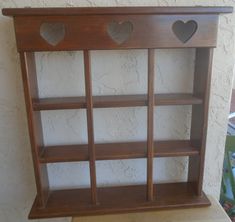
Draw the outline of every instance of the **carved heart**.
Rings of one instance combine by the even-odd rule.
[[[190,40],[197,30],[198,27],[197,22],[196,22],[192,20],[185,22],[178,20],[173,24],[172,29],[177,38],[182,42],[185,43],[189,40]]]
[[[48,43],[53,46],[55,46],[64,39],[65,33],[65,28],[64,24],[60,23],[42,23],[40,27],[40,34],[43,39]]]
[[[131,22],[127,21],[123,22],[118,22],[114,21],[110,23],[109,23],[107,27],[107,30],[108,34],[117,44],[121,44],[125,42],[130,36],[133,30],[133,24]]]

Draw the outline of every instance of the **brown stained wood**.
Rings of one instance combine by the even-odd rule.
[[[41,117],[39,112],[33,112],[32,98],[38,98],[38,93],[36,73],[34,53],[28,53],[20,53],[21,68],[25,99],[27,113],[28,121],[28,128],[30,137],[31,147],[33,162],[35,177],[36,184],[38,197],[38,204],[40,207],[44,207],[47,201],[48,195],[49,184],[48,179],[47,169],[45,164],[40,164],[39,157],[42,151],[41,147],[43,147],[43,139],[41,121]]]
[[[129,159],[146,158],[147,152],[147,142],[120,142],[118,143],[109,143],[97,144],[95,145],[96,153],[96,160],[108,160]],[[69,162],[80,161],[89,161],[88,148],[88,144],[81,144],[77,145],[61,145],[44,147],[44,151],[40,157],[40,162],[43,163]],[[192,156],[199,155],[199,149],[192,146],[189,140],[175,140],[171,141],[154,141],[154,157],[167,157],[188,156]]]
[[[146,14],[144,15],[153,14],[168,14],[166,15],[173,14],[210,14],[229,13],[233,13],[233,7],[225,7],[227,6],[219,7],[184,7],[179,7],[97,7],[99,8],[93,7],[78,7],[62,8],[64,7],[56,8],[52,8],[54,7],[48,8],[6,8],[2,9],[3,15],[12,16],[33,16],[38,15],[36,16],[55,15],[65,16],[72,15],[107,15],[124,14],[128,15],[135,14]]]
[[[186,14],[180,15],[138,15],[100,15],[56,16],[30,16],[30,20],[27,16],[15,16],[14,21],[18,51],[52,51],[75,50],[91,50],[114,49],[134,49],[157,48],[169,48],[202,47],[215,47],[216,43],[218,15],[214,14],[202,15],[190,15]],[[40,34],[40,30],[43,23],[62,23],[65,28],[65,37],[56,45],[52,45],[45,40]],[[197,30],[191,38],[186,42],[180,41],[171,28],[176,21],[190,21],[192,20],[197,23]],[[116,22],[119,30],[116,34],[125,34],[124,23],[129,21],[132,25],[132,31],[128,37],[121,43],[116,42],[109,34],[108,28],[110,23]],[[187,33],[187,27],[185,25],[186,31]]]
[[[100,205],[92,205],[88,202],[90,195],[89,189],[61,190],[51,192],[50,195],[47,206],[44,210],[37,207],[37,198],[35,201],[29,216],[30,219],[56,217],[94,215],[118,213],[139,212],[149,210],[171,209],[180,208],[209,206],[210,202],[207,198],[204,193],[200,196],[195,195],[194,190],[191,183],[173,183],[171,184],[159,184],[155,185],[155,190],[157,190],[156,197],[152,202],[146,202],[146,186],[144,185],[127,186],[99,188],[98,191]]]
[[[204,164],[205,154],[206,140],[208,119],[209,103],[209,99],[211,79],[211,70],[213,54],[213,49],[196,49],[196,59],[194,79],[194,88],[193,90],[195,95],[204,95],[204,103],[201,105],[193,105],[192,111],[191,132],[191,137],[192,145],[200,149],[200,156],[196,157],[189,157],[189,166],[188,177],[189,181],[194,182],[196,191],[200,196],[202,192],[203,178]]]
[[[181,208],[183,209],[177,209],[157,210],[145,212],[126,213],[121,215],[120,214],[104,215],[91,216],[79,217],[73,217],[71,222],[90,222],[94,221],[99,222],[121,222],[119,221],[126,222],[153,222],[157,221],[164,222],[175,222],[173,221],[182,222],[187,222],[191,221],[196,222],[231,222],[231,220],[226,213],[222,207],[218,200],[210,196],[207,196],[211,203],[210,207],[202,207],[187,209]]]
[[[154,70],[155,50],[153,49],[149,49],[148,52],[148,99],[147,104],[148,102],[147,113],[148,111],[147,118],[147,197],[149,201],[152,201],[154,197],[153,194],[153,167],[154,147]]]
[[[124,107],[128,107],[147,106],[147,95],[140,94],[142,95],[120,95],[98,96],[93,96],[93,108],[101,108]],[[85,97],[66,97],[62,98],[51,98],[37,99],[33,100],[33,107],[35,111],[44,110],[68,109],[77,109],[86,108],[86,101]],[[154,105],[158,106],[169,105],[185,105],[202,104],[203,100],[199,96],[195,96],[191,94],[187,93],[180,93],[176,94],[154,94]]]
[[[3,14],[13,16],[16,36],[17,47],[20,54],[29,129],[37,189],[37,195],[29,217],[38,218],[132,212],[139,211],[161,209],[206,206],[210,204],[202,190],[208,115],[212,56],[212,47],[216,46],[218,19],[219,13],[232,13],[232,7],[121,7],[119,8],[40,8],[2,9]],[[126,95],[92,96],[92,86],[89,50],[102,50],[105,49],[148,49],[148,95]],[[43,99],[38,97],[37,80],[34,55],[34,51],[63,51],[80,50],[84,51],[84,64],[86,97],[49,98]],[[147,128],[147,142],[126,142],[99,144],[94,144],[93,108],[124,107],[133,107],[146,105],[148,109]],[[196,48],[196,58],[193,94],[154,94],[154,50],[160,48],[192,48]],[[68,109],[80,109],[81,107],[87,110],[87,119],[88,144],[78,145],[62,145],[45,147],[43,141],[40,111],[45,110]],[[139,158],[147,158],[147,184],[136,186],[96,188],[96,177],[95,160],[101,160]],[[192,105],[191,135],[189,140],[177,141],[153,141],[153,131],[154,107],[163,105]],[[73,161],[89,161],[91,183],[91,187],[86,189],[62,190],[53,191],[48,188],[48,180],[46,163],[67,162]],[[153,185],[153,157],[170,157],[172,156],[189,156],[189,162],[188,181],[184,183]]]
[[[90,171],[91,191],[91,197],[93,205],[98,203],[97,195],[96,178],[96,164],[95,166],[96,155],[94,141],[94,137],[93,116],[93,110],[92,89],[91,71],[90,64],[90,56],[89,51],[84,51],[84,63],[85,83],[86,98],[86,102],[87,108],[86,106],[87,116],[87,125],[88,143],[89,163]]]

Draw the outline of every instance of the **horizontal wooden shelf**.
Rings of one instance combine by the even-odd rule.
[[[128,142],[124,143],[113,143],[97,144],[95,145],[96,153],[96,160],[105,160],[126,159],[130,159],[143,158],[147,157],[147,142]],[[88,161],[88,145],[83,144],[81,145],[69,145],[53,146],[45,147],[40,157],[40,162],[43,163],[68,162],[79,161]],[[199,150],[191,145],[189,140],[176,140],[172,141],[159,141],[154,143],[154,157],[165,157],[186,156],[199,155]]]
[[[147,106],[147,95],[140,94],[142,95],[127,95],[93,96],[93,104],[94,108],[123,107]],[[33,99],[33,107],[35,111],[44,110],[70,109],[75,109],[86,108],[86,97],[67,97],[63,98],[53,98]],[[172,105],[187,105],[202,104],[203,100],[199,97],[197,97],[191,94],[185,93],[181,93],[177,94],[155,94],[155,106]]]
[[[90,201],[90,189],[86,188],[80,189],[51,191],[45,208],[38,208],[38,199],[36,198],[30,213],[29,216],[30,219],[41,218],[74,216],[93,215],[117,213],[136,212],[159,209],[165,209],[207,206],[209,206],[210,202],[204,194],[200,196],[196,195],[192,183],[171,183],[167,184],[160,184],[154,185],[155,192],[153,201],[146,201],[146,186],[144,185],[127,186],[98,188],[98,195],[99,205],[92,205]]]

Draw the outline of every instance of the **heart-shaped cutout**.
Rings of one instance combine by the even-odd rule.
[[[198,26],[196,21],[192,20],[185,22],[181,20],[178,20],[173,24],[172,29],[177,38],[183,43],[185,43],[189,40],[190,40],[197,30]]]
[[[48,43],[53,46],[55,46],[64,39],[65,35],[65,27],[63,23],[42,23],[40,27],[40,34],[43,39]]]
[[[114,21],[110,23],[109,23],[107,27],[107,31],[109,36],[118,44],[121,44],[128,40],[130,36],[133,31],[133,24],[131,22],[127,21],[123,22],[118,22]]]

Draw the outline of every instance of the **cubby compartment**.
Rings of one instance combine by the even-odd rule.
[[[147,91],[147,50],[100,50],[98,51],[91,51],[91,66],[93,93],[94,96],[116,95],[117,97],[121,95],[121,96],[136,95],[134,96],[142,95],[146,95]],[[130,98],[129,103],[132,99]]]
[[[147,176],[146,172],[146,158],[143,158],[139,159],[124,159],[114,160],[96,161],[97,184],[97,187],[101,188],[110,187],[124,186],[141,185],[145,185]]]
[[[108,142],[109,143],[113,142],[116,143],[127,142],[131,142],[146,141],[147,119],[147,111],[146,107],[126,107],[124,108],[118,108],[98,109],[94,109],[94,134],[96,143],[104,143]]]
[[[86,113],[84,109],[80,109],[76,110],[66,110],[42,111],[41,114],[42,126],[43,130],[44,144],[46,146],[65,145],[82,144],[87,144],[87,130]]]
[[[63,190],[74,189],[89,188],[90,186],[90,179],[89,164],[87,161],[85,162],[62,163],[48,163],[47,166],[48,171],[49,181],[50,190]]]
[[[86,113],[84,109],[77,110],[67,110],[41,111],[41,116],[42,126],[44,145],[40,154],[40,158],[39,159],[41,163],[49,163],[66,162],[83,161],[88,160],[87,141],[87,130]]]
[[[153,179],[155,184],[179,183],[186,183],[188,180],[188,154],[183,154],[182,152],[181,156],[164,157],[154,158]]]
[[[180,49],[159,49],[155,50],[155,71],[156,69],[155,78],[155,93],[162,94],[192,94],[193,92],[194,69],[195,63],[195,58],[196,48],[182,48]]]
[[[232,13],[232,7],[139,7],[104,8],[41,8],[3,9],[3,15],[13,16],[16,36],[17,47],[20,57],[30,137],[36,182],[37,194],[29,216],[30,219],[41,218],[135,212],[160,209],[209,206],[210,202],[202,190],[206,142],[213,49],[216,45],[218,19],[219,13]],[[50,180],[52,174],[57,174],[56,180]],[[60,179],[69,183],[61,183]],[[63,167],[53,167],[57,164]],[[69,178],[63,177],[68,173]],[[69,169],[69,165],[76,168]],[[114,173],[114,169],[121,170]]]
[[[186,105],[182,106],[176,105],[178,106],[165,106],[155,107],[154,111],[154,139],[159,141],[164,140],[190,140],[191,121],[192,113],[192,106],[190,105]]]
[[[37,74],[38,85],[39,91],[39,97],[42,99],[65,98],[74,97],[85,96],[84,70],[83,53],[82,51],[75,51],[69,52],[63,51],[61,52],[39,52],[35,53],[35,57]]]

